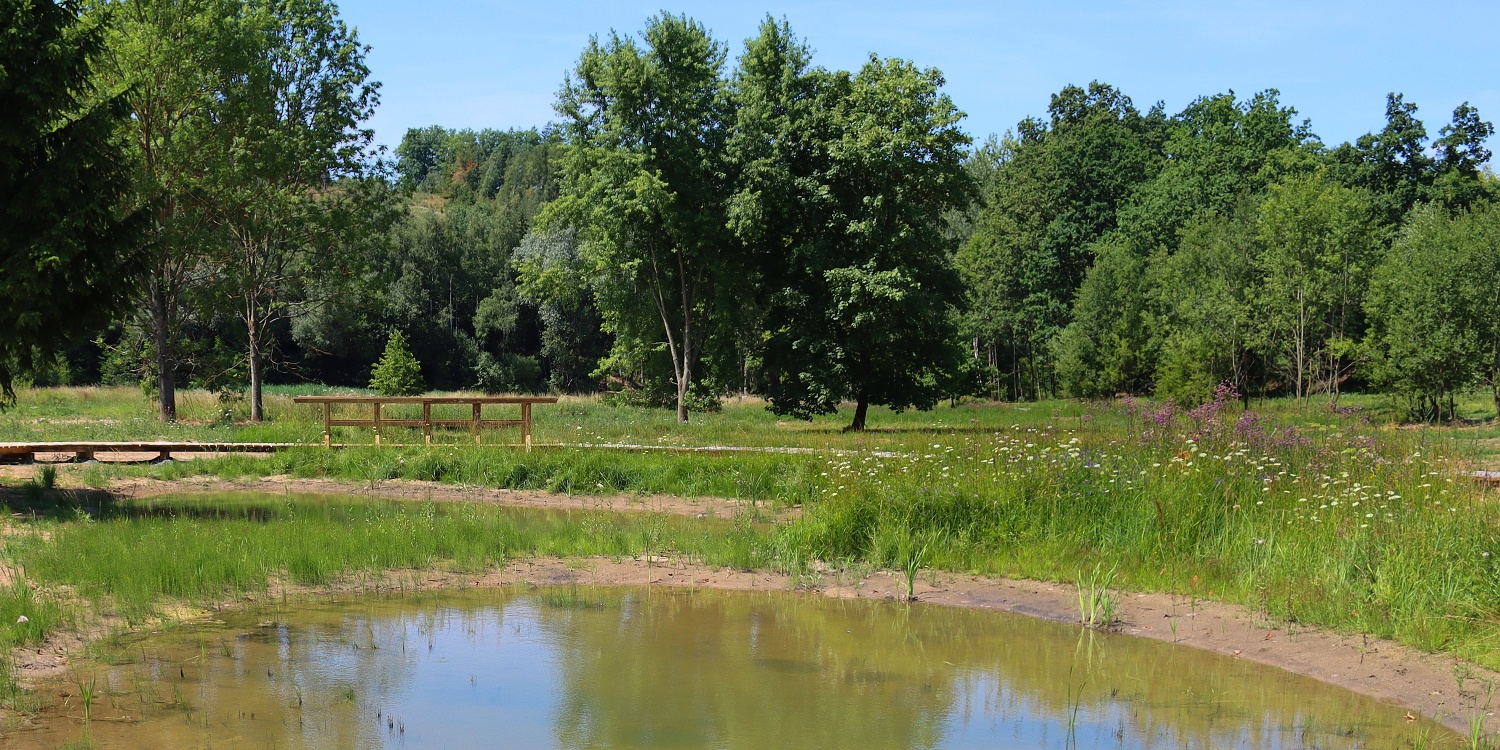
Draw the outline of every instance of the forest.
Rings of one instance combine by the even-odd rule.
[[[1493,126],[1465,103],[1431,131],[1400,92],[1387,96],[1383,121],[1353,142],[1327,145],[1276,91],[1207,93],[1174,114],[1099,81],[1064,87],[1008,132],[975,141],[939,70],[874,54],[856,71],[825,69],[786,21],[767,17],[754,37],[735,47],[687,16],[655,15],[636,33],[602,33],[587,44],[555,95],[556,120],[527,130],[410,129],[392,151],[377,146],[366,122],[380,102],[364,45],[328,0],[99,0],[7,3],[0,88],[0,305],[11,322],[0,334],[0,386],[84,384],[136,384],[156,396],[161,421],[176,419],[176,389],[192,386],[247,400],[257,421],[268,382],[367,388],[383,352],[404,357],[420,371],[403,389],[600,393],[617,402],[675,408],[680,421],[734,393],[763,396],[773,413],[803,418],[853,406],[852,429],[863,429],[868,406],[926,409],[941,401],[1150,396],[1189,406],[1224,398],[1286,397],[1336,406],[1343,392],[1383,392],[1411,420],[1453,420],[1459,396],[1487,391],[1500,414],[1500,189],[1490,165]]]

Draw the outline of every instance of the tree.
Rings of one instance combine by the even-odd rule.
[[[1439,138],[1428,148],[1426,127],[1417,116],[1417,104],[1406,102],[1401,94],[1392,93],[1387,96],[1385,129],[1359,137],[1354,143],[1343,144],[1330,153],[1331,174],[1338,182],[1370,191],[1375,219],[1387,228],[1396,229],[1415,206],[1434,200],[1451,209],[1462,209],[1496,196],[1479,172],[1492,156],[1483,143],[1494,133],[1492,124],[1481,119],[1477,109],[1466,102],[1455,108],[1451,123],[1439,129]]]
[[[109,23],[108,42],[98,70],[105,88],[121,91],[132,115],[122,121],[134,169],[134,199],[151,219],[143,239],[148,265],[140,308],[152,341],[160,421],[176,420],[175,396],[184,326],[199,308],[189,300],[203,280],[208,248],[223,240],[212,220],[216,208],[209,174],[231,168],[211,146],[223,113],[219,110],[234,80],[247,73],[247,39],[236,0],[123,0],[99,3],[95,16]]]
[[[1434,199],[1450,209],[1466,209],[1483,202],[1500,198],[1492,184],[1483,177],[1480,171],[1490,160],[1492,153],[1484,144],[1495,132],[1493,124],[1481,119],[1477,109],[1465,102],[1455,109],[1451,123],[1442,127],[1439,132],[1440,136],[1433,145],[1440,155],[1437,165],[1439,173],[1433,184],[1432,194]]]
[[[558,95],[556,110],[565,120],[571,148],[563,161],[563,194],[543,212],[542,223],[550,232],[576,226],[580,234],[580,250],[607,331],[615,336],[609,366],[639,362],[664,346],[670,361],[679,422],[688,420],[688,398],[715,333],[723,334],[744,277],[743,266],[724,227],[724,203],[728,190],[723,149],[727,134],[726,100],[721,91],[725,49],[703,26],[685,16],[662,15],[651,18],[641,36],[645,46],[614,33],[604,44],[593,38]]]
[[[383,356],[373,369],[369,386],[382,396],[409,396],[420,395],[425,389],[419,361],[415,358],[407,344],[406,338],[398,331],[393,331],[388,339]]]
[[[1160,149],[1164,160],[1156,174],[1119,202],[1114,227],[1098,245],[1111,253],[1108,266],[1091,268],[1072,307],[1070,327],[1050,344],[1059,358],[1067,356],[1067,383],[1088,393],[1103,393],[1099,388],[1119,385],[1136,392],[1153,386],[1157,392],[1185,402],[1202,398],[1223,379],[1240,380],[1256,364],[1248,346],[1259,341],[1259,327],[1249,324],[1264,313],[1243,309],[1250,279],[1259,283],[1260,267],[1246,275],[1245,253],[1259,257],[1260,245],[1246,235],[1258,226],[1255,213],[1267,184],[1284,175],[1303,175],[1313,171],[1317,159],[1306,126],[1293,125],[1294,110],[1281,106],[1273,89],[1241,101],[1231,93],[1201,98],[1166,123]],[[1122,313],[1140,325],[1121,322]]]
[[[1386,125],[1380,132],[1363,135],[1354,142],[1341,145],[1330,154],[1333,175],[1341,183],[1367,190],[1376,198],[1372,209],[1377,219],[1387,226],[1397,226],[1411,209],[1426,196],[1435,178],[1435,161],[1426,150],[1427,129],[1417,116],[1418,108],[1416,104],[1404,101],[1404,95],[1394,92],[1387,95],[1385,113]]]
[[[1143,115],[1121,91],[1096,81],[1085,87],[1067,86],[1052,97],[1046,121],[1027,117],[999,146],[1003,154],[971,236],[959,251],[958,260],[969,293],[971,333],[987,351],[989,364],[1001,370],[1008,353],[1012,399],[1052,389],[1051,339],[1071,321],[1073,300],[1094,259],[1094,243],[1116,227],[1118,210],[1137,189],[1161,169],[1160,146],[1168,122],[1158,107]]]
[[[900,60],[871,57],[857,74],[810,72],[811,81],[797,82],[806,55],[785,30],[766,24],[759,40],[747,47],[747,58],[780,62],[788,86],[779,89],[773,64],[763,71],[748,63],[741,88],[760,87],[759,99],[807,107],[784,120],[775,115],[784,109],[773,105],[760,120],[759,147],[742,143],[742,152],[768,154],[772,163],[789,159],[773,153],[783,131],[815,153],[793,157],[787,170],[752,161],[746,168],[747,180],[736,200],[738,233],[759,247],[761,282],[766,285],[762,357],[772,411],[802,417],[835,411],[844,398],[856,402],[851,430],[863,430],[870,404],[928,409],[944,396],[960,362],[956,324],[962,295],[942,217],[971,198],[972,192],[962,153],[969,140],[956,126],[963,116],[942,92],[942,74]],[[776,196],[778,181],[793,188],[791,195]]]
[[[1208,399],[1218,385],[1227,381],[1247,401],[1252,391],[1251,379],[1264,343],[1261,285],[1260,246],[1256,238],[1259,202],[1247,195],[1231,217],[1194,223],[1183,229],[1176,252],[1158,251],[1152,259],[1151,305],[1163,319],[1156,325],[1162,351],[1155,375],[1156,393],[1193,406]]]
[[[96,98],[90,70],[102,51],[103,31],[96,21],[81,21],[77,1],[2,0],[0,6],[0,151],[0,320],[0,406],[14,401],[13,378],[77,339],[101,328],[128,302],[137,285],[141,258],[134,244],[144,217],[128,208],[129,171],[116,132],[127,108],[119,96]]]
[[[337,16],[335,7],[326,0],[256,0],[245,5],[245,22],[251,26],[255,40],[250,71],[231,93],[219,129],[229,168],[217,175],[224,198],[219,217],[230,239],[216,263],[219,280],[246,327],[252,420],[261,421],[265,360],[275,327],[295,314],[319,277],[338,268],[352,239],[381,228],[388,220],[384,182],[367,179],[367,151],[373,132],[358,127],[373,113],[379,84],[369,81],[364,56],[368,50]]]
[[[541,206],[556,197],[558,160],[562,147],[556,134],[535,131],[453,130],[435,126],[409,132],[398,148],[397,174],[412,184],[401,215],[388,235],[357,252],[347,293],[321,294],[318,304],[304,305],[292,323],[301,358],[287,364],[328,379],[357,380],[383,345],[389,329],[405,331],[433,389],[454,389],[478,386],[491,391],[536,391],[551,379],[563,391],[592,388],[589,376],[600,359],[598,315],[586,293],[578,297],[581,307],[567,309],[523,296],[515,284],[513,261]],[[426,166],[418,167],[421,153],[428,153]]]
[[[1261,248],[1257,264],[1261,279],[1262,308],[1270,344],[1280,349],[1284,371],[1299,401],[1320,384],[1336,403],[1342,382],[1352,371],[1348,345],[1361,329],[1363,293],[1374,265],[1379,261],[1380,231],[1370,215],[1368,196],[1362,191],[1330,183],[1321,169],[1309,176],[1295,176],[1271,186],[1260,210],[1256,236]]]
[[[1103,240],[1090,251],[1097,257],[1076,296],[1073,319],[1051,344],[1062,391],[1073,396],[1091,398],[1109,397],[1119,393],[1139,393],[1149,388],[1155,362],[1151,350],[1148,297],[1153,293],[1146,260],[1116,238]]]
[[[1494,313],[1500,309],[1500,207],[1492,204],[1453,216],[1436,205],[1417,209],[1373,277],[1367,307],[1370,319],[1369,342],[1374,354],[1371,369],[1375,382],[1406,399],[1411,416],[1432,420],[1456,417],[1455,394],[1486,381],[1491,389],[1495,407],[1500,415],[1500,321]]]
[[[540,349],[548,364],[550,384],[553,388],[567,392],[590,390],[598,383],[596,369],[612,343],[602,328],[602,322],[588,281],[580,276],[584,269],[575,231],[566,231],[555,234],[530,233],[512,255],[512,262],[517,271],[517,291],[521,299],[537,307],[542,323]]]

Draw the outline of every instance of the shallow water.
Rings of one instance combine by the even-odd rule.
[[[1401,748],[1426,727],[1435,738],[1449,736],[1441,727],[1404,721],[1405,710],[1282,671],[1197,650],[999,613],[788,594],[657,589],[500,589],[351,597],[278,609],[259,609],[132,640],[118,647],[115,665],[96,667],[90,722],[84,722],[80,693],[87,671],[61,684],[34,726],[5,730],[0,746],[54,748],[86,738],[100,748],[465,748],[1046,748]]]

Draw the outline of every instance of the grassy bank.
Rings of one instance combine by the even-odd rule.
[[[976,441],[934,440],[922,455],[893,459],[830,458],[823,497],[801,521],[783,530],[806,558],[862,560],[899,569],[916,557],[937,568],[1017,577],[1069,581],[1096,569],[1113,572],[1113,584],[1127,590],[1164,591],[1241,603],[1277,621],[1314,624],[1383,636],[1430,651],[1445,651],[1500,668],[1500,509],[1495,492],[1466,477],[1467,462],[1442,435],[1418,431],[1383,431],[1354,415],[1327,415],[1323,421],[1296,426],[1227,408],[1185,413],[1148,404],[1102,406],[1080,430],[1020,427]]]
[[[85,599],[104,605],[135,623],[154,615],[164,599],[210,603],[265,589],[271,580],[311,586],[328,584],[345,577],[440,565],[476,572],[517,557],[625,556],[668,551],[711,565],[750,569],[768,566],[766,535],[744,520],[738,522],[601,511],[557,512],[458,504],[394,502],[340,496],[268,498],[264,496],[227,495],[113,504],[90,520],[51,524],[47,537],[26,536],[9,545],[12,559],[24,566],[30,580],[50,586],[66,585]]]

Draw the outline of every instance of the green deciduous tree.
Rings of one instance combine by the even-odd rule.
[[[1207,398],[1220,383],[1228,382],[1247,400],[1255,384],[1250,381],[1260,362],[1264,336],[1261,290],[1260,246],[1256,236],[1259,205],[1253,197],[1246,196],[1231,217],[1195,223],[1185,228],[1175,252],[1158,251],[1152,258],[1151,306],[1161,318],[1155,326],[1161,352],[1155,376],[1155,392],[1178,402],[1196,404]]]
[[[1254,235],[1259,226],[1259,210],[1266,186],[1284,175],[1306,175],[1316,170],[1317,154],[1305,127],[1293,124],[1294,110],[1281,106],[1273,90],[1241,101],[1231,93],[1201,98],[1166,123],[1160,146],[1161,168],[1119,203],[1114,226],[1100,246],[1109,248],[1109,263],[1095,263],[1078,290],[1068,329],[1051,342],[1069,392],[1085,395],[1152,390],[1185,403],[1208,397],[1216,384],[1229,379],[1246,395],[1250,370],[1263,370],[1260,320],[1265,314],[1255,290],[1261,288],[1262,268],[1257,264],[1265,248]]]
[[[0,0],[0,321],[0,406],[14,399],[13,380],[18,370],[28,370],[40,361],[49,361],[61,347],[103,328],[135,291],[142,259],[134,244],[144,218],[128,209],[129,171],[117,133],[127,105],[121,97],[96,97],[91,67],[100,55],[104,32],[96,22],[81,21],[79,3],[44,0]]]
[[[1105,240],[1093,249],[1097,258],[1076,296],[1073,320],[1052,343],[1053,354],[1061,387],[1069,395],[1091,398],[1109,397],[1119,393],[1137,393],[1149,389],[1155,363],[1152,353],[1150,310],[1148,303],[1152,292],[1146,259],[1118,240]]]
[[[1093,243],[1116,228],[1118,210],[1135,191],[1161,169],[1160,144],[1166,133],[1167,120],[1158,109],[1142,114],[1123,93],[1106,84],[1094,82],[1087,87],[1067,86],[1052,97],[1046,121],[1027,118],[1001,145],[1002,154],[972,233],[957,257],[970,298],[969,329],[986,350],[991,365],[1009,373],[1009,398],[1022,399],[1053,388],[1051,339],[1071,321],[1074,296],[1094,260]]]
[[[1371,217],[1367,193],[1328,182],[1322,169],[1310,175],[1293,177],[1271,186],[1257,221],[1257,239],[1261,246],[1257,264],[1261,278],[1260,291],[1268,344],[1280,351],[1282,369],[1299,401],[1320,386],[1336,403],[1341,385],[1353,366],[1349,344],[1362,328],[1363,294],[1381,248],[1380,230]]]
[[[1498,415],[1500,411],[1500,305],[1500,206],[1492,204],[1454,215],[1434,205],[1417,210],[1373,276],[1367,307],[1371,323],[1369,339],[1373,353],[1372,372],[1377,383],[1404,398],[1413,417],[1438,420],[1455,417],[1455,395],[1482,382],[1490,386]]]
[[[679,421],[687,421],[690,388],[695,384],[716,336],[725,336],[746,273],[724,224],[724,204],[731,184],[726,173],[727,100],[722,91],[725,49],[703,26],[686,17],[666,14],[650,19],[639,42],[613,33],[605,42],[593,39],[559,94],[556,108],[565,121],[571,148],[563,161],[563,195],[542,214],[548,229],[578,228],[581,256],[607,331],[616,337],[609,367],[629,370],[664,347],[669,358]]]
[[[942,74],[901,60],[872,58],[856,75],[807,70],[807,54],[785,28],[768,21],[748,47],[736,91],[745,106],[735,148],[744,165],[731,223],[760,260],[763,320],[762,359],[772,411],[799,416],[833,412],[844,398],[856,402],[850,429],[864,429],[869,405],[928,408],[949,392],[961,357],[956,326],[961,290],[942,216],[968,202],[973,192],[962,158],[968,139],[956,126],[963,116],[942,91]]]
[[[158,417],[166,423],[176,419],[175,395],[185,327],[213,316],[194,301],[204,280],[209,249],[225,239],[213,220],[217,206],[212,174],[232,168],[223,151],[214,147],[226,100],[235,81],[247,73],[251,41],[241,20],[241,4],[235,0],[119,0],[97,3],[95,15],[109,24],[109,36],[98,74],[106,89],[121,91],[132,115],[122,122],[133,165],[135,199],[151,219],[143,239],[148,265],[139,314],[150,337],[158,396]]]
[[[255,0],[245,5],[243,19],[255,41],[248,74],[232,90],[219,131],[228,169],[216,174],[222,199],[217,215],[229,238],[216,263],[217,276],[246,328],[252,420],[263,418],[262,397],[267,352],[275,326],[293,316],[322,276],[338,269],[359,236],[380,229],[389,219],[383,210],[388,190],[367,178],[367,150],[373,134],[360,126],[376,105],[378,84],[371,81],[364,59],[367,49],[339,18],[328,0]]]

